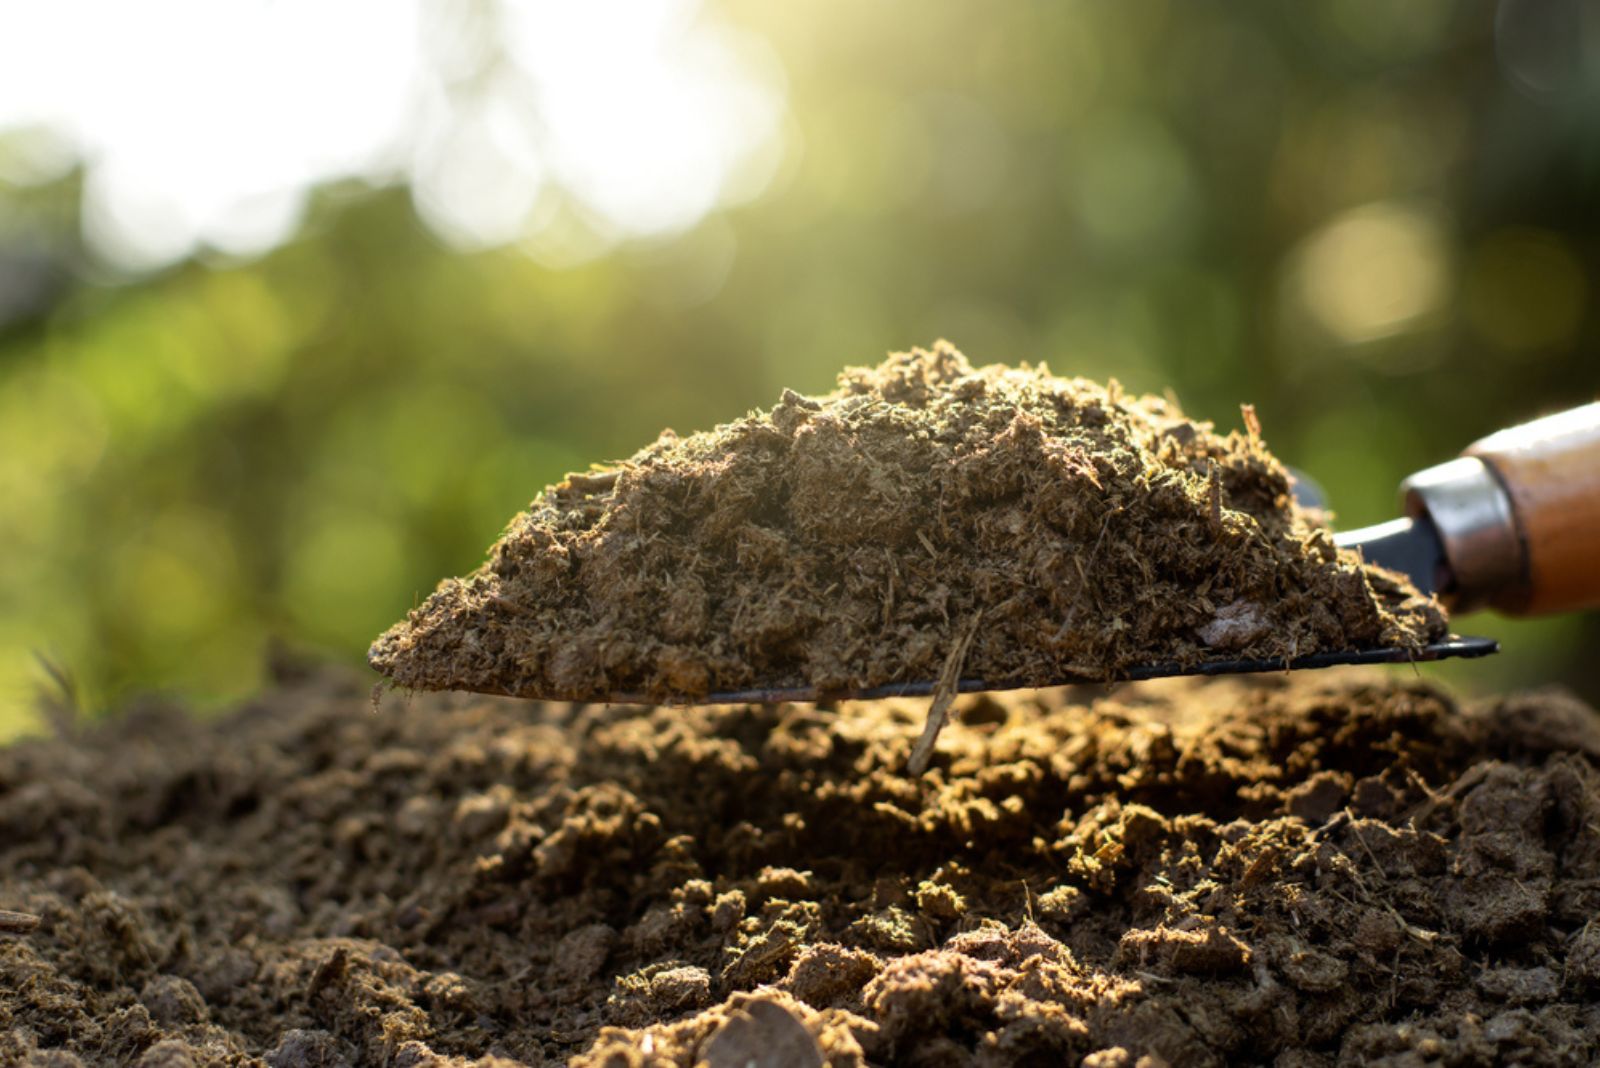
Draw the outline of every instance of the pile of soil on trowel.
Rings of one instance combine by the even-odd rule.
[[[597,706],[532,705],[485,697],[393,697],[375,714],[360,683],[313,679],[273,692],[213,725],[151,707],[75,739],[0,749],[0,906],[36,918],[0,935],[0,1063],[69,1068],[81,1065],[443,1068],[512,1063],[626,1066],[981,1065],[1585,1065],[1600,1055],[1600,716],[1557,692],[1463,706],[1422,681],[1361,674],[1136,686],[1084,706],[1060,692],[961,699],[927,776],[902,773],[922,712],[915,702],[659,709],[639,716]]]
[[[995,687],[1117,678],[1135,665],[1246,658],[1285,660],[1321,652],[1424,645],[1448,630],[1438,606],[1397,575],[1366,566],[1292,499],[1288,474],[1263,445],[1251,414],[1247,431],[1221,435],[1170,403],[1031,368],[973,367],[944,343],[844,372],[834,393],[812,400],[787,391],[774,409],[684,439],[669,433],[620,465],[567,477],[516,518],[479,571],[449,581],[372,646],[371,663],[404,686],[586,700],[626,694],[684,701],[756,687],[811,687],[836,693],[935,678],[954,656],[960,675]]]

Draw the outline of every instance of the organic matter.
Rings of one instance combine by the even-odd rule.
[[[1343,672],[1139,685],[1088,702],[1072,690],[961,698],[926,777],[901,772],[922,714],[918,702],[627,710],[454,696],[390,697],[375,715],[359,678],[312,678],[276,689],[212,725],[149,706],[73,740],[29,742],[0,751],[0,904],[39,918],[31,932],[0,935],[0,1063],[60,1068],[81,1064],[313,1066],[817,1064],[1133,1065],[1149,1054],[1173,1064],[1589,1065],[1600,1049],[1600,716],[1557,691],[1464,703],[1404,673]]]
[[[684,439],[670,433],[620,464],[570,476],[516,518],[480,569],[450,580],[372,646],[371,664],[406,687],[581,700],[633,697],[684,702],[753,687],[807,687],[837,692],[936,678],[957,648],[962,675],[998,687],[1115,679],[1136,665],[1244,658],[1282,660],[1327,651],[1419,646],[1446,634],[1443,612],[1402,577],[1362,563],[1353,551],[1336,549],[1321,517],[1295,505],[1286,469],[1267,451],[1251,414],[1246,431],[1223,434],[1184,416],[1174,403],[1031,368],[971,367],[956,349],[944,343],[843,372],[835,392],[814,400],[786,391],[774,409]]]

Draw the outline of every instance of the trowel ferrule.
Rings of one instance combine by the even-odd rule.
[[[1437,531],[1452,580],[1440,591],[1458,612],[1483,605],[1501,592],[1526,583],[1526,554],[1510,496],[1491,467],[1477,457],[1463,457],[1419,471],[1401,483],[1407,513],[1414,518],[1428,518]]]

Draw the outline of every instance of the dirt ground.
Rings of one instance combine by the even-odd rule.
[[[921,723],[922,703],[640,710],[390,693],[375,712],[362,678],[318,674],[292,679],[220,721],[196,725],[178,709],[149,705],[73,740],[23,743],[0,751],[0,907],[38,916],[35,929],[0,935],[0,1064],[268,1065],[277,1068],[577,1063],[581,1065],[1075,1065],[1594,1064],[1600,1046],[1600,716],[1557,692],[1461,705],[1399,670],[1132,686],[1081,704],[1090,691],[963,698],[925,778],[900,772]]]

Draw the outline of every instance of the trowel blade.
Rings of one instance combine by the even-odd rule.
[[[1455,637],[1415,649],[1392,647],[1341,652],[1326,652],[1286,661],[1253,659],[1215,660],[1186,665],[1174,662],[1136,666],[1113,679],[1092,679],[1068,677],[1042,682],[996,681],[963,678],[958,685],[959,693],[1143,680],[1175,676],[1205,676],[1313,669],[1342,665],[1427,662],[1451,658],[1476,658],[1499,652],[1499,643],[1493,639],[1474,637]],[[920,680],[851,691],[826,691],[811,687],[781,688],[757,688],[713,693],[693,703],[712,704],[803,702],[929,696],[938,684],[932,680]],[[613,695],[609,700],[614,703],[662,704],[641,695]]]
[[[1426,594],[1437,594],[1449,588],[1450,572],[1441,540],[1431,520],[1422,516],[1401,519],[1337,534],[1334,541],[1339,547],[1359,550],[1365,561],[1406,575],[1418,590]]]

